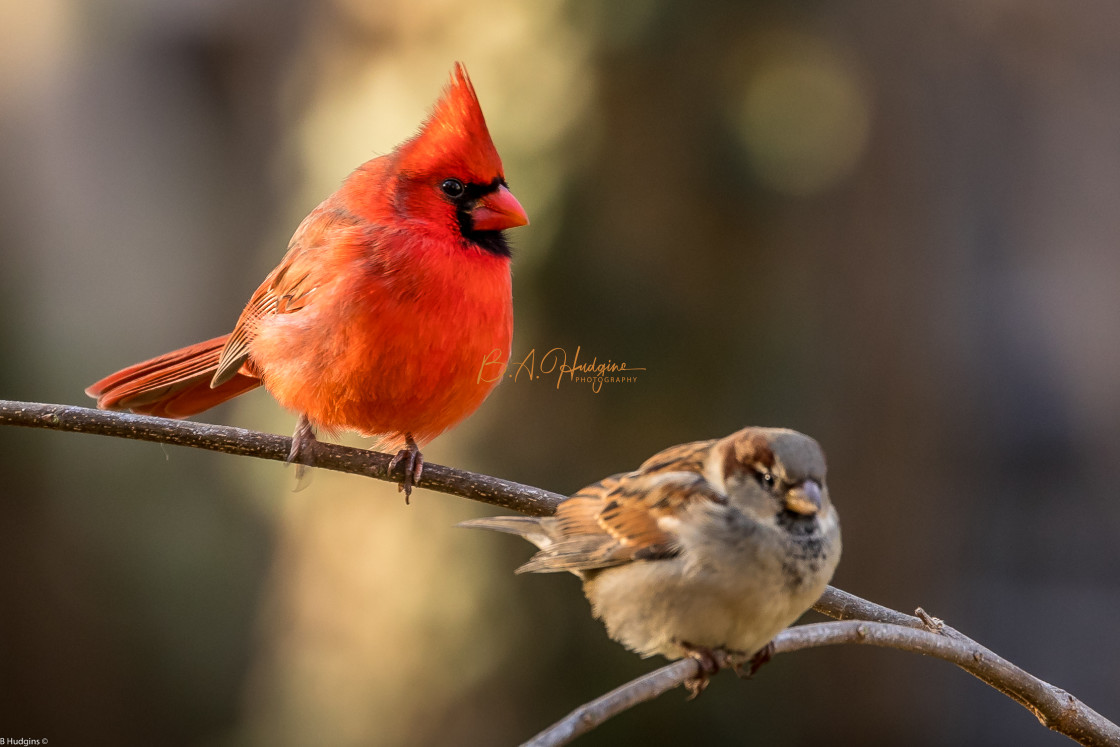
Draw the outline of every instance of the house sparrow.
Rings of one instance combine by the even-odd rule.
[[[702,675],[688,685],[696,696],[708,679],[725,662],[743,675],[742,664],[750,662],[749,674],[768,658],[768,642],[816,602],[830,580],[841,553],[840,526],[825,485],[825,460],[817,441],[792,430],[751,427],[721,439],[678,445],[654,455],[635,471],[609,477],[583,489],[561,503],[553,517],[496,517],[463,522],[467,526],[519,534],[541,549],[517,573],[570,571],[580,577],[595,616],[604,622],[610,637],[644,657],[660,654],[673,660],[690,655],[701,662]]]

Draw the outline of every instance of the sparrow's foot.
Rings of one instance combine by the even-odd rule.
[[[406,447],[400,450],[392,459],[389,464],[388,471],[391,474],[398,464],[404,463],[404,475],[402,480],[398,485],[398,491],[405,492],[406,506],[409,502],[412,487],[419,482],[422,475],[424,462],[419,448],[411,434],[406,434]]]
[[[726,661],[740,678],[750,678],[766,663],[772,658],[774,650],[772,641],[768,643],[752,656],[748,657],[744,652],[726,652]]]
[[[678,644],[688,655],[700,664],[700,672],[696,677],[688,679],[683,683],[690,693],[688,700],[692,700],[699,696],[707,687],[711,676],[717,673],[720,669],[719,652],[703,646],[697,646],[681,640]]]
[[[297,481],[301,480],[306,472],[307,468],[311,463],[317,441],[312,425],[306,415],[301,414],[292,438],[292,443],[286,462],[296,465],[296,477]]]

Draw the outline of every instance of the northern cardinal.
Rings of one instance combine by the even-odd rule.
[[[518,534],[541,548],[518,572],[571,571],[582,579],[595,616],[603,620],[611,637],[643,656],[694,657],[702,663],[702,676],[689,684],[696,695],[721,663],[750,664],[750,673],[768,658],[768,642],[820,598],[842,554],[839,523],[825,484],[825,458],[816,440],[787,429],[747,428],[722,439],[685,444],[657,453],[635,471],[610,477],[583,489],[560,504],[553,518],[499,517],[469,521],[461,525]]]
[[[300,414],[288,461],[301,462],[315,441],[314,428],[331,432],[347,430],[378,438],[381,447],[400,448],[389,469],[405,461],[402,487],[408,497],[424,466],[419,447],[471,414],[489,394],[497,379],[479,376],[483,360],[508,359],[513,321],[509,246],[502,231],[529,223],[525,211],[506,186],[502,164],[490,137],[476,94],[463,66],[456,63],[450,83],[417,134],[390,153],[362,164],[299,225],[282,260],[253,294],[231,333],[128,367],[97,382],[85,391],[102,407],[175,418],[189,417],[263,384],[280,404]]]

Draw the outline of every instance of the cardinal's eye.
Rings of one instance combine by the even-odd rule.
[[[453,199],[461,197],[465,191],[465,186],[460,180],[451,178],[453,179],[447,179],[442,182],[440,188],[447,196],[453,198]]]

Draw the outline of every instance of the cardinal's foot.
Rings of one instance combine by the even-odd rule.
[[[404,465],[404,475],[402,480],[398,485],[398,492],[403,491],[408,505],[412,487],[418,483],[421,477],[424,463],[422,455],[411,434],[406,434],[406,447],[400,450],[389,463],[388,472],[392,473],[399,463]]]

